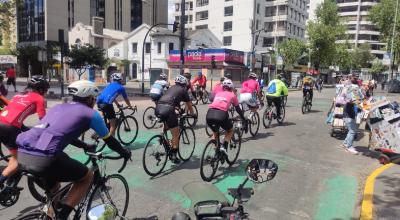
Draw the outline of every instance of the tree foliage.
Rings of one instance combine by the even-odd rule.
[[[379,74],[383,73],[386,69],[387,68],[383,65],[382,61],[376,58],[376,59],[373,60],[372,65],[372,66],[369,72],[372,74]]]
[[[338,66],[341,71],[350,72],[351,67],[352,63],[352,55],[350,51],[348,49],[348,45],[346,44],[337,44],[335,54],[336,54],[334,62],[335,66]]]
[[[16,18],[16,5],[20,3],[20,1],[18,0],[8,0],[6,1],[0,1],[0,35],[2,35],[1,39],[0,40],[4,41],[4,45],[7,50],[13,46],[10,43],[10,34],[14,32],[11,29],[11,24]]]
[[[303,41],[295,39],[287,39],[278,45],[278,53],[282,56],[283,60],[285,66],[289,65],[293,65],[297,63],[298,59],[302,56],[303,53],[307,51],[307,47],[305,43]]]
[[[68,57],[71,59],[68,63],[72,69],[81,69],[88,65],[95,66],[102,69],[107,62],[107,58],[103,55],[105,54],[105,50],[101,48],[88,44],[82,45],[84,46],[73,45],[71,49],[68,54]]]
[[[369,67],[371,62],[374,58],[375,57],[371,54],[370,47],[368,44],[361,44],[351,52],[352,56],[352,64],[356,69],[367,68]]]
[[[345,29],[341,22],[340,18],[338,14],[338,9],[335,1],[329,0],[325,0],[316,8],[316,21],[310,21],[307,27],[309,38],[310,47],[312,51],[311,56],[315,68],[318,69],[320,65],[324,66],[328,66],[332,65],[335,61],[336,51],[336,40],[343,37],[345,33]]]

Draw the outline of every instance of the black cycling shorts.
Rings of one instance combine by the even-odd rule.
[[[157,117],[161,119],[162,122],[166,123],[167,127],[171,129],[172,128],[174,128],[178,126],[178,117],[175,111],[175,108],[172,106],[164,104],[158,104],[156,107],[155,113]]]
[[[220,127],[221,127],[226,131],[230,130],[234,127],[230,119],[229,121],[229,117],[228,112],[223,111],[218,109],[211,109],[213,108],[209,109],[207,113],[206,118],[207,125],[211,128],[213,132],[218,132]]]
[[[21,133],[21,129],[13,126],[12,125],[8,125],[1,123],[0,124],[0,143],[2,143],[10,150],[16,150],[17,148],[16,140],[17,136]]]
[[[98,106],[100,110],[103,114],[105,118],[109,120],[112,119],[116,119],[116,114],[114,109],[113,104],[98,104]]]
[[[20,166],[21,164],[22,169],[34,174],[39,177],[42,177],[45,181],[44,185],[40,184],[41,187],[45,189],[50,189],[54,187],[57,182],[75,182],[80,180],[85,177],[89,169],[83,164],[69,157],[66,153],[62,152],[53,157],[36,156],[20,152],[18,154],[18,161]]]

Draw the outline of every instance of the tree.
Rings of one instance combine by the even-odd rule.
[[[303,41],[295,39],[286,39],[278,45],[278,53],[282,56],[284,64],[284,66],[290,66],[295,64],[302,55],[303,53],[307,51],[307,47],[305,43]]]
[[[11,51],[11,54],[17,56],[19,67],[20,65],[21,72],[21,76],[28,76],[28,71],[30,65],[31,67],[31,71],[33,75],[38,75],[42,72],[42,68],[41,64],[38,59],[38,52],[40,49],[38,46],[28,45],[27,46],[21,47],[16,48],[15,50]]]
[[[16,0],[9,0],[5,1],[0,1],[0,35],[2,35],[2,39],[0,39],[4,42],[4,46],[8,51],[6,52],[10,52],[9,49],[14,45],[11,45],[10,38],[10,34],[14,32],[11,30],[12,24],[16,18],[16,5],[20,3],[20,1]]]
[[[383,65],[382,61],[377,58],[375,58],[372,63],[372,64],[371,68],[369,72],[374,75],[383,73],[386,69],[387,68]]]
[[[351,52],[352,58],[351,57],[352,62],[352,66],[356,68],[356,69],[367,68],[369,67],[371,62],[374,58],[375,57],[371,54],[370,47],[368,44],[361,44]]]
[[[308,32],[311,51],[312,51],[311,56],[315,69],[319,69],[320,65],[327,67],[335,63],[336,49],[336,40],[343,38],[345,33],[345,29],[341,22],[340,18],[338,14],[338,9],[335,1],[329,0],[324,0],[324,2],[319,5],[316,10],[316,21],[309,21],[307,28]]]
[[[70,52],[69,50],[68,57],[70,58],[70,62],[68,62],[69,66],[74,69],[81,69],[79,70],[85,69],[87,65],[95,66],[95,67],[99,68],[103,68],[107,62],[108,59],[104,56],[105,52],[105,50],[101,48],[88,44],[86,44],[82,46],[74,45],[72,46]],[[84,72],[84,71],[83,71],[79,73],[79,79]]]
[[[348,45],[346,44],[339,44],[336,46],[336,50],[335,54],[336,54],[334,62],[336,66],[338,66],[340,70],[346,72],[350,72],[351,67],[352,63],[352,58],[351,54],[348,49]]]

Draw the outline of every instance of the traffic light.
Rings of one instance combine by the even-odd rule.
[[[173,33],[174,33],[178,30],[179,24],[179,22],[175,21],[174,20],[173,27]]]
[[[213,54],[211,57],[211,65],[214,70],[216,67],[215,57]]]

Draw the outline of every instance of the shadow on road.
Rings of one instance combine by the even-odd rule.
[[[223,180],[229,176],[231,177],[238,176],[246,176],[245,172],[244,171],[245,167],[249,162],[251,160],[245,159],[238,159],[235,164],[229,167],[223,166],[221,166],[219,167],[217,172],[222,172],[214,176],[214,184],[219,182]],[[233,186],[231,187],[235,187],[237,186]]]
[[[17,219],[23,215],[24,215],[40,207],[42,205],[34,205],[36,206],[31,206],[24,209],[20,211],[16,217],[10,220],[12,220]],[[7,208],[2,208],[4,209],[0,209],[3,210]]]
[[[269,128],[282,127],[284,127],[296,125],[296,123],[290,122],[283,122],[282,124],[276,123],[271,125]]]
[[[160,178],[168,175],[176,171],[183,170],[185,169],[190,170],[199,169],[200,167],[200,157],[195,155],[193,155],[189,161],[185,162],[181,162],[180,164],[174,165],[174,164],[169,167],[169,168],[164,170],[162,173],[157,176],[153,177],[150,177],[151,180]],[[167,163],[172,163],[168,159]]]
[[[259,133],[254,137],[253,137],[250,135],[249,137],[243,138],[242,136],[242,144],[249,141],[254,140],[262,139],[272,136],[273,136],[275,135],[271,132],[268,132],[264,133]]]

